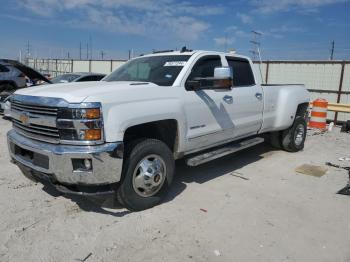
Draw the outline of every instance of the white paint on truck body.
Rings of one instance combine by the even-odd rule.
[[[187,154],[230,141],[241,138],[266,132],[282,130],[292,125],[298,105],[309,102],[309,95],[303,85],[262,86],[258,77],[254,74],[255,84],[243,87],[234,87],[230,90],[221,91],[213,90],[187,91],[185,87],[186,81],[197,61],[206,56],[220,56],[222,66],[228,66],[227,57],[247,60],[252,68],[252,62],[248,57],[218,52],[200,51],[182,53],[177,52],[153,54],[142,57],[178,55],[192,55],[187,62],[181,62],[182,69],[172,86],[159,86],[153,83],[127,82],[122,81],[114,82],[87,82],[50,85],[28,88],[17,91],[16,94],[46,97],[55,97],[62,98],[71,103],[92,102],[102,102],[105,138],[106,142],[123,141],[125,132],[129,127],[154,121],[173,119],[177,121],[178,129],[177,153]],[[175,63],[168,63],[167,66],[171,66]]]

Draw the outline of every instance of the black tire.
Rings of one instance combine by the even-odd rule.
[[[118,201],[129,210],[134,211],[139,211],[147,209],[159,204],[166,195],[172,182],[174,173],[175,165],[173,154],[166,144],[161,141],[154,139],[146,139],[130,144],[126,152],[126,157],[123,168],[122,180],[117,190],[116,195]],[[135,186],[133,181],[135,172],[137,173],[139,167],[139,163],[146,158],[155,155],[161,159],[166,171],[162,179],[163,182],[155,194],[150,196],[141,196],[139,190]]]
[[[286,151],[291,152],[297,152],[303,149],[307,131],[307,124],[305,119],[301,116],[297,116],[292,126],[282,132],[281,144],[283,149]]]
[[[281,132],[279,131],[275,131],[277,132],[271,132],[270,135],[270,142],[271,146],[277,149],[281,149]]]

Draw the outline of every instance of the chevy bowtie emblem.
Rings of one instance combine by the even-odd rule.
[[[23,112],[20,116],[20,120],[22,123],[23,124],[27,126],[29,125],[29,117],[30,119],[29,114],[28,112]]]

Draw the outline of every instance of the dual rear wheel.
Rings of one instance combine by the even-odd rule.
[[[270,139],[273,146],[277,148],[281,148],[286,151],[291,152],[297,152],[303,149],[306,137],[307,131],[307,124],[305,118],[301,116],[297,116],[292,126],[289,128],[285,130],[271,133]]]

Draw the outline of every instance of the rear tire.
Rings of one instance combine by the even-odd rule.
[[[281,143],[282,147],[285,151],[292,152],[297,152],[303,149],[307,131],[307,124],[305,118],[301,117],[302,116],[297,116],[292,126],[286,130],[282,131]]]
[[[159,204],[166,195],[172,182],[173,178],[175,163],[172,152],[164,142],[154,139],[146,139],[137,142],[128,149],[126,153],[126,159],[123,168],[122,181],[116,193],[117,200],[128,209],[132,211],[138,211],[147,209]]]

